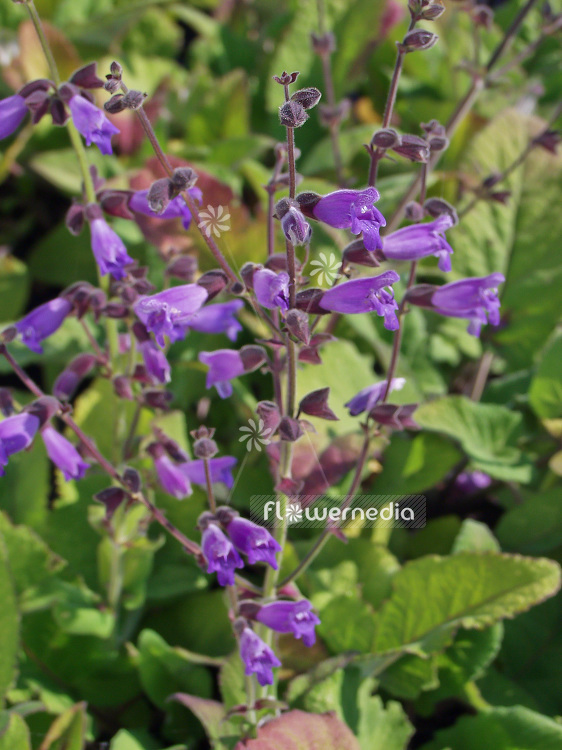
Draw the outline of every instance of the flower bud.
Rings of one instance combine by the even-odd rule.
[[[338,421],[338,417],[334,413],[328,406],[329,386],[312,392],[306,395],[300,402],[299,407],[299,411],[309,415],[318,417],[327,420]]]
[[[404,38],[402,43],[398,43],[399,50],[405,53],[428,49],[435,45],[438,40],[438,36],[432,32],[422,29],[416,29],[407,33]]]
[[[124,101],[124,94],[120,93],[115,93],[109,100],[104,103],[104,108],[108,113],[112,114],[116,114],[126,109],[126,105]]]
[[[116,79],[111,78],[105,82],[103,87],[107,91],[112,94],[116,93],[120,88],[120,81]]]
[[[298,420],[287,416],[286,416],[281,419],[279,426],[279,435],[282,441],[291,442],[295,442],[304,434],[302,429]]]
[[[82,88],[90,89],[103,87],[104,83],[97,75],[97,62],[92,62],[80,68],[71,75],[70,82]]]
[[[295,82],[299,75],[298,71],[292,73],[288,73],[284,70],[281,76],[273,76],[274,80],[281,85],[289,85]]]
[[[444,150],[448,147],[449,143],[449,139],[445,136],[430,136],[428,140],[430,151],[435,152]]]
[[[172,276],[188,283],[193,282],[196,273],[198,268],[197,258],[192,255],[186,255],[175,258],[168,266],[165,271],[166,276]]]
[[[279,113],[280,123],[286,127],[297,128],[303,125],[309,117],[304,107],[299,102],[289,101],[283,104],[279,109]]]
[[[281,226],[286,237],[293,245],[298,246],[306,244],[310,241],[312,230],[310,226],[307,222],[302,212],[297,208],[291,206],[281,219]]]
[[[117,302],[110,302],[103,308],[102,313],[105,316],[112,319],[122,319],[128,317],[130,311],[128,305],[116,303]]]
[[[233,520],[241,515],[237,511],[230,507],[226,506],[221,506],[217,508],[215,516],[216,519],[221,525],[226,526]]]
[[[342,254],[342,259],[344,267],[351,263],[359,265],[363,265],[369,267],[376,267],[380,266],[380,261],[385,259],[378,256],[382,255],[380,250],[372,251],[367,251],[362,238],[358,238],[347,245]]]
[[[306,110],[313,108],[320,101],[321,93],[316,87],[310,87],[309,88],[301,89],[295,92],[291,97],[291,101],[298,102]]]
[[[123,69],[121,65],[116,61],[113,61],[110,66],[110,73],[113,78],[121,80]]]
[[[142,485],[141,477],[137,470],[131,467],[125,467],[122,476],[122,480],[129,490],[134,493],[138,493],[141,489]]]
[[[265,267],[277,273],[283,272],[287,272],[287,259],[285,253],[275,253],[267,259],[265,263]]]
[[[6,388],[0,388],[0,413],[5,417],[10,417],[14,412],[14,407],[11,392]]]
[[[296,296],[296,308],[304,311],[310,314],[327,314],[328,311],[323,308],[319,304],[324,294],[324,290],[317,288],[308,288],[308,289],[298,292]]]
[[[330,127],[341,123],[349,114],[351,107],[351,100],[344,98],[334,106],[320,105],[319,110],[319,119],[321,124],[326,127]]]
[[[386,403],[379,404],[372,409],[369,415],[373,419],[383,425],[389,426],[396,430],[411,429],[419,429],[419,425],[414,420],[412,416],[418,407],[418,404],[395,405],[393,404]]]
[[[392,147],[393,151],[407,158],[412,161],[423,163],[427,162],[429,158],[429,147],[426,141],[418,136],[406,134],[402,136],[399,143]]]
[[[334,34],[330,32],[327,32],[323,34],[319,34],[311,33],[311,39],[312,47],[315,53],[321,56],[326,56],[332,54],[336,49],[336,40]]]
[[[378,131],[374,134],[371,142],[371,144],[380,148],[391,148],[400,144],[400,137],[394,129],[390,128],[386,128]]]
[[[78,203],[73,203],[66,213],[65,220],[66,227],[72,235],[78,236],[83,228],[84,222],[84,206]]]
[[[247,290],[253,289],[253,277],[255,272],[259,270],[263,269],[263,265],[250,262],[246,262],[240,270],[240,275],[244,283]]]
[[[66,401],[70,399],[81,380],[90,373],[97,363],[97,358],[93,355],[86,352],[75,357],[65,369],[60,374],[55,381],[53,388],[53,394],[59,401]]]
[[[277,429],[281,420],[281,416],[277,404],[271,401],[260,401],[256,407],[256,412],[261,420],[263,421],[264,429],[269,431],[267,435],[271,436]]]
[[[426,200],[424,204],[424,208],[427,213],[436,219],[443,214],[450,215],[456,225],[458,222],[458,216],[454,207],[442,198],[433,197]]]
[[[148,389],[143,392],[142,396],[145,404],[153,408],[159,409],[164,411],[168,409],[170,404],[174,397],[172,393],[165,390]]]
[[[41,426],[45,425],[60,409],[60,404],[56,398],[49,396],[42,396],[24,407],[23,411],[32,415],[38,418]]]
[[[288,310],[285,320],[286,327],[291,334],[300,341],[308,345],[310,341],[310,330],[308,316],[304,311],[296,309]]]
[[[129,498],[127,494],[121,487],[110,487],[105,489],[93,496],[95,500],[103,504],[106,510],[106,520],[110,520],[119,506],[126,500]]]
[[[122,101],[126,109],[136,110],[142,107],[143,102],[147,95],[139,91],[135,90],[129,90],[124,96]]]
[[[492,9],[485,5],[475,5],[471,11],[471,16],[476,26],[479,26],[488,30],[492,28],[494,17],[494,13]]]
[[[546,130],[534,139],[534,143],[551,153],[556,154],[557,147],[561,140],[561,136],[559,132],[555,130]]]
[[[0,334],[0,341],[3,343],[9,343],[15,339],[18,334],[18,329],[14,326],[9,326],[3,330]]]
[[[173,170],[172,181],[175,188],[179,191],[187,190],[195,185],[198,179],[197,173],[190,167],[180,167]]]
[[[265,351],[261,346],[253,345],[246,345],[241,348],[239,352],[244,368],[245,372],[250,372],[257,369],[267,361],[267,357]]]
[[[440,17],[445,11],[445,7],[439,3],[430,3],[423,8],[418,16],[420,20],[424,20],[433,21]]]
[[[206,437],[196,440],[193,446],[193,452],[196,458],[201,459],[209,459],[215,456],[218,452],[218,447],[215,441]]]
[[[423,219],[425,214],[424,207],[416,201],[410,201],[405,207],[405,218],[412,222],[419,222]]]
[[[119,398],[123,398],[127,400],[134,400],[134,395],[132,390],[130,381],[128,377],[122,375],[114,378],[112,382],[113,382],[114,392]]]
[[[173,196],[173,186],[171,182],[168,178],[162,178],[152,183],[147,194],[147,201],[150,208],[154,213],[159,214],[164,211]]]
[[[207,302],[212,299],[225,289],[228,284],[228,278],[225,272],[220,269],[215,269],[206,272],[196,281],[197,285],[203,287],[208,293]]]

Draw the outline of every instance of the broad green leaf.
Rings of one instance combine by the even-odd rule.
[[[438,684],[437,659],[435,655],[429,658],[422,658],[413,654],[406,654],[387,667],[379,674],[378,667],[375,671],[380,682],[380,686],[394,696],[401,699],[411,700],[417,698],[422,692],[435,688]]]
[[[7,546],[2,531],[0,530],[0,642],[0,707],[3,703],[5,694],[15,678],[17,673],[17,659],[19,643],[19,617],[17,607],[16,595],[9,563]]]
[[[3,255],[0,255],[0,321],[11,321],[17,318],[23,310],[27,298],[29,285],[27,268],[24,263],[18,259],[10,255]]]
[[[306,176],[314,176],[327,171],[332,171],[334,167],[334,160],[331,138],[327,136],[315,144],[306,155],[301,165],[302,173]],[[339,143],[343,166],[348,165],[356,155],[364,150],[364,144],[369,142],[373,134],[373,125],[359,125],[342,132],[339,137]],[[407,186],[407,181],[403,181],[403,186]]]
[[[485,404],[474,402],[464,396],[449,396],[421,405],[415,413],[415,419],[421,427],[448,435],[458,441],[471,459],[474,467],[499,479],[528,482],[531,477],[531,464],[523,462],[522,454],[514,444],[521,427],[521,415],[503,406],[492,404]]]
[[[556,419],[562,417],[562,376],[560,363],[562,362],[562,335],[558,335],[549,344],[543,354],[536,373],[531,382],[529,390],[529,400],[535,412],[539,417],[547,419]]]
[[[88,719],[85,703],[78,703],[55,719],[42,742],[41,746],[41,750],[83,750],[86,738],[86,734],[88,723]]]
[[[28,451],[11,456],[0,486],[0,508],[5,511],[14,523],[25,524],[36,529],[41,526],[47,515],[47,499],[49,491],[50,466],[42,440],[35,440],[33,444]]]
[[[451,728],[438,731],[435,740],[422,746],[422,750],[443,750],[443,748],[454,748],[454,750],[482,750],[485,746],[496,750],[555,750],[559,750],[562,745],[562,726],[551,719],[521,706],[512,708],[493,708],[476,716],[463,716]]]
[[[13,711],[7,715],[5,726],[0,726],[0,750],[31,750],[31,743],[29,730],[23,718],[17,713]],[[4,715],[1,715],[0,720],[3,724]]]
[[[244,704],[246,699],[246,692],[244,672],[244,667],[237,649],[224,661],[219,673],[219,683],[222,700],[227,710],[234,706]]]
[[[321,637],[332,652],[337,653],[344,651],[358,651],[364,653],[369,652],[375,630],[375,618],[371,606],[356,598],[342,595],[332,599],[327,605],[320,610],[321,625],[318,626],[318,631]]]
[[[501,518],[496,528],[496,534],[503,548],[510,551],[516,551],[526,554],[542,554],[562,545],[562,518],[561,489],[559,485],[550,489],[537,492],[523,492],[523,502],[507,511]]]
[[[414,730],[407,717],[400,703],[391,700],[385,706],[380,696],[371,695],[374,680],[365,680],[358,691],[358,703],[360,715],[358,730],[357,734],[361,750],[405,750]]]
[[[257,739],[248,740],[236,746],[236,750],[285,750],[289,747],[299,750],[314,750],[318,748],[325,750],[361,750],[360,745],[347,726],[333,714],[318,715],[297,710],[293,710],[267,723],[259,729]]]
[[[536,559],[490,553],[479,554],[466,552],[443,558],[430,556],[407,563],[393,579],[393,592],[375,616],[376,630],[372,648],[376,654],[399,650],[423,655],[442,648],[450,642],[455,629],[459,627],[480,629],[524,611],[555,593],[560,588],[560,569],[557,563],[543,558]]]
[[[500,546],[494,535],[486,524],[472,519],[465,519],[456,538],[451,553],[470,552],[500,552]]]

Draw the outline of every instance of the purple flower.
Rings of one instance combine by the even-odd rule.
[[[207,572],[210,573],[216,572],[219,584],[223,586],[234,585],[234,569],[243,567],[243,562],[241,558],[234,548],[231,542],[216,524],[210,523],[202,534],[202,541],[201,545],[203,554],[208,564]]]
[[[9,456],[25,449],[31,444],[36,433],[40,425],[39,419],[34,415],[25,413],[20,414],[6,418],[0,422],[0,477],[5,474],[3,467],[7,465]]]
[[[301,211],[297,208],[293,206],[289,206],[281,219],[281,226],[286,238],[295,246],[303,245],[309,242],[312,230]]]
[[[209,461],[210,474],[212,483],[224,483],[228,489],[232,488],[234,484],[234,479],[232,474],[232,470],[237,462],[236,458],[229,456],[223,456],[216,458],[211,458]],[[205,469],[203,460],[198,459],[180,464],[179,468],[192,483],[205,487],[206,483]]]
[[[428,223],[411,225],[398,230],[383,238],[383,252],[386,258],[394,260],[416,260],[432,254],[439,259],[439,268],[443,271],[447,272],[451,270],[451,263],[450,256],[454,251],[444,238],[445,231],[453,226],[453,219],[449,214],[441,216],[434,221]]]
[[[373,206],[374,202],[378,201],[380,196],[376,188],[370,187],[363,190],[339,190],[322,197],[311,210],[316,219],[336,228],[349,228],[353,234],[357,235],[362,232],[365,247],[369,252],[382,248],[379,232],[379,228],[386,225],[386,220],[380,211]]]
[[[235,316],[238,311],[244,306],[243,300],[238,299],[229,302],[216,304],[201,308],[197,312],[190,316],[186,323],[187,327],[203,333],[212,333],[216,334],[225,333],[231,341],[235,341],[238,333],[242,328]]]
[[[199,357],[199,361],[209,366],[206,379],[206,387],[209,388],[215,386],[220,397],[227,398],[232,395],[233,389],[230,380],[244,373],[245,369],[240,352],[226,349],[221,349],[210,352],[200,352]]]
[[[126,248],[122,240],[103,218],[95,218],[90,222],[91,240],[91,247],[102,276],[109,273],[116,279],[123,279],[126,274],[123,268],[128,264],[133,263],[133,259],[127,254]]]
[[[80,95],[75,95],[70,99],[69,105],[73,121],[76,128],[86,140],[86,145],[89,146],[93,143],[97,145],[101,153],[105,155],[112,154],[111,136],[120,132],[108,119],[102,110],[97,107],[87,99]]]
[[[19,126],[24,117],[27,112],[27,108],[23,96],[16,94],[0,101],[0,140],[12,134]]]
[[[365,388],[358,393],[349,401],[345,405],[349,410],[350,416],[356,416],[364,412],[369,412],[383,397],[386,389],[387,381],[383,380]],[[402,389],[406,381],[405,378],[392,378],[389,392]]]
[[[245,519],[238,517],[234,517],[229,523],[226,529],[229,536],[236,548],[241,552],[247,556],[250,564],[254,564],[259,561],[263,561],[270,565],[276,571],[278,567],[275,555],[283,549],[265,528]]]
[[[470,472],[461,472],[457,477],[454,484],[455,488],[462,494],[471,494],[478,491],[478,490],[485,489],[491,485],[492,481],[491,477],[486,473],[479,471],[472,471]]]
[[[498,296],[497,286],[505,281],[505,277],[500,273],[494,273],[484,277],[476,277],[453,282],[437,288],[431,297],[431,307],[436,312],[442,315],[469,319],[468,332],[475,336],[479,336],[482,325],[488,322],[496,326],[500,323],[499,311],[500,303]]]
[[[77,480],[82,478],[90,465],[84,461],[74,445],[67,440],[67,439],[51,426],[46,426],[41,433],[47,452],[49,459],[62,471],[66,481],[73,479]]]
[[[248,676],[255,673],[258,681],[261,686],[273,684],[273,673],[272,668],[281,666],[281,663],[275,655],[271,648],[248,627],[245,627],[240,636],[240,654],[245,666],[245,674]]]
[[[154,384],[158,383],[163,384],[170,382],[171,378],[170,370],[170,366],[164,353],[154,344],[152,340],[148,339],[138,344],[139,348],[141,352],[147,373],[151,380]]]
[[[154,333],[159,346],[164,346],[164,335],[168,336],[172,342],[179,340],[185,336],[187,322],[190,316],[200,308],[207,298],[208,294],[204,288],[196,284],[188,284],[175,287],[153,295],[141,298],[134,306],[135,313],[148,330]]]
[[[253,286],[259,304],[268,309],[273,309],[280,308],[283,312],[289,309],[289,275],[285,272],[276,273],[269,269],[260,269],[253,274]]]
[[[394,299],[393,289],[387,287],[399,280],[399,275],[394,271],[388,271],[377,276],[350,280],[332,288],[323,294],[319,304],[324,309],[341,313],[361,313],[374,311],[379,315],[384,317],[384,326],[389,330],[395,330],[399,327],[399,323],[395,311],[399,307]]]
[[[313,646],[316,640],[315,627],[320,623],[320,619],[312,610],[311,603],[304,598],[296,602],[290,601],[276,601],[261,607],[255,616],[257,620],[273,630],[282,633],[292,633],[297,638],[302,638],[304,644],[309,647]]]
[[[184,199],[180,196],[173,198],[161,213],[157,213],[151,209],[148,200],[149,189],[137,191],[129,198],[128,206],[132,211],[146,215],[153,218],[168,219],[181,218],[184,229],[189,228],[192,217],[188,207]],[[192,187],[187,190],[192,198],[201,203],[202,197],[201,190],[197,187]]]
[[[23,343],[33,351],[40,354],[44,351],[39,343],[56,331],[62,324],[67,315],[71,312],[72,306],[67,300],[60,298],[56,298],[36,308],[17,323],[15,327],[22,336]]]
[[[192,494],[192,490],[190,482],[184,471],[182,471],[181,465],[174,463],[168,455],[163,454],[154,458],[154,463],[159,480],[163,489],[170,494],[178,499],[182,499]]]

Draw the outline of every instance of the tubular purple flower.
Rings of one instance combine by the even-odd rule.
[[[220,397],[224,399],[232,395],[233,389],[230,380],[240,375],[244,374],[245,370],[241,355],[236,351],[226,349],[222,349],[211,352],[200,352],[198,357],[200,362],[209,366],[209,370],[206,379],[206,387],[211,388],[214,384]]]
[[[242,631],[239,642],[240,650],[240,654],[245,666],[245,674],[248,676],[255,673],[258,681],[261,686],[273,684],[273,668],[281,666],[281,663],[272,650],[263,640],[248,627],[245,627]]]
[[[387,381],[383,380],[365,388],[358,393],[349,401],[345,405],[349,410],[350,416],[356,416],[364,412],[370,412],[373,407],[382,399],[386,389]],[[396,390],[401,390],[406,382],[405,378],[392,378],[389,392]]]
[[[165,355],[154,343],[151,339],[139,343],[138,346],[141,352],[147,373],[153,384],[162,384],[169,383],[171,379],[170,365]]]
[[[290,206],[280,220],[282,229],[286,237],[293,245],[297,246],[307,244],[310,239],[312,231],[303,214],[297,207]]]
[[[324,293],[319,303],[323,309],[341,313],[362,313],[374,311],[379,315],[384,317],[384,326],[389,330],[395,330],[400,326],[395,312],[398,308],[390,285],[399,280],[399,275],[394,271],[388,271],[378,276],[361,278],[348,281],[332,288]]]
[[[173,342],[183,338],[186,333],[186,326],[190,316],[202,306],[208,295],[207,291],[197,284],[188,284],[171,288],[151,296],[142,297],[134,306],[135,313],[148,330],[154,333],[158,344],[163,347],[165,334]]]
[[[485,489],[492,484],[492,478],[486,473],[479,471],[466,471],[459,474],[455,480],[454,487],[462,494],[471,494],[480,490]]]
[[[232,488],[234,484],[234,479],[232,474],[232,470],[237,462],[236,458],[229,456],[220,456],[222,457],[212,458],[209,461],[210,474],[212,483],[224,483],[228,489]],[[205,487],[206,483],[205,469],[203,460],[198,459],[182,463],[178,466],[192,483]]]
[[[12,455],[25,449],[31,444],[40,425],[40,420],[34,415],[25,413],[21,413],[16,415],[5,418],[0,423],[0,477],[5,474],[4,468],[8,463],[8,458]]]
[[[276,273],[269,269],[260,269],[253,274],[253,286],[259,304],[268,309],[274,309],[279,308],[284,312],[288,310],[289,306],[289,275],[285,272]]]
[[[27,112],[27,108],[23,97],[17,94],[0,100],[0,140],[12,134],[20,125]]]
[[[70,98],[69,105],[73,121],[76,128],[86,140],[86,145],[89,146],[93,143],[97,145],[101,153],[105,155],[112,154],[111,136],[120,132],[108,119],[102,110],[97,107],[87,99],[80,95],[75,95]]]
[[[183,197],[179,196],[172,199],[161,213],[157,213],[151,209],[148,200],[149,189],[137,191],[129,198],[128,205],[131,210],[153,218],[168,219],[181,218],[183,227],[188,230],[192,217]],[[202,191],[197,187],[190,187],[188,192],[194,200],[200,203],[202,200]]]
[[[40,355],[43,351],[40,342],[55,332],[62,324],[67,315],[71,312],[72,308],[71,304],[66,299],[60,298],[56,298],[36,308],[14,326],[22,336],[22,341],[30,349]]]
[[[78,480],[82,478],[90,465],[84,461],[74,445],[67,440],[67,439],[51,426],[46,426],[41,433],[47,452],[49,458],[62,472],[66,481],[73,479]]]
[[[244,306],[243,300],[238,299],[223,303],[219,303],[203,307],[188,318],[186,324],[188,328],[204,333],[211,333],[216,334],[225,333],[231,341],[235,341],[239,331],[243,329],[235,316],[238,311]]]
[[[497,286],[506,280],[502,273],[494,273],[484,277],[477,277],[465,279],[447,284],[436,289],[431,296],[430,307],[437,313],[450,317],[465,318],[469,320],[468,332],[472,335],[479,336],[482,325],[488,322],[496,326],[500,323],[499,309],[500,305]],[[411,301],[415,305],[415,297]]]
[[[235,517],[228,524],[226,528],[227,532],[235,547],[241,552],[247,556],[249,564],[254,564],[260,560],[270,565],[273,569],[277,570],[278,566],[275,554],[283,549],[265,528],[243,518]]]
[[[243,567],[243,562],[230,541],[218,526],[214,523],[210,523],[203,532],[201,545],[203,554],[208,564],[207,572],[210,573],[216,572],[218,581],[221,586],[225,586],[234,585],[234,573],[235,569]]]
[[[90,223],[91,241],[91,245],[93,253],[101,274],[103,276],[109,273],[116,279],[122,279],[127,275],[124,270],[125,266],[134,262],[132,258],[128,255],[125,245],[119,236],[107,223],[104,218],[94,218]]]
[[[454,251],[444,238],[445,231],[454,225],[451,215],[445,214],[433,221],[428,223],[411,225],[398,230],[384,237],[382,241],[382,251],[386,258],[394,260],[416,260],[432,254],[439,259],[438,265],[441,271],[447,272],[451,270],[451,263],[450,256]]]
[[[311,603],[305,599],[297,601],[276,601],[261,607],[254,618],[271,629],[281,633],[292,633],[296,638],[301,639],[307,647],[313,646],[316,640],[315,628],[321,621],[313,611]]]
[[[312,208],[313,215],[318,220],[336,228],[349,228],[353,234],[357,235],[362,232],[365,248],[371,252],[383,247],[379,232],[380,227],[386,225],[386,220],[380,211],[374,207],[374,203],[381,197],[375,188],[371,187],[363,190],[339,190],[322,197]]]
[[[164,453],[154,458],[154,463],[160,484],[164,490],[173,496],[178,499],[182,499],[192,494],[192,489],[188,478],[182,470],[180,464],[176,464],[169,456]]]

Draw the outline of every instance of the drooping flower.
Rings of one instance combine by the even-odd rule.
[[[210,573],[216,572],[219,584],[223,586],[234,585],[234,573],[235,569],[243,567],[243,561],[228,538],[215,523],[210,523],[203,532],[201,545],[203,554],[208,564],[207,572]]]
[[[474,277],[446,284],[440,287],[413,287],[408,294],[408,302],[431,309],[444,316],[469,319],[468,332],[475,336],[479,336],[482,325],[488,322],[495,326],[499,325],[500,319],[499,311],[500,305],[497,287],[506,280],[503,274],[495,272],[485,277]]]
[[[87,353],[83,353],[76,356],[62,372],[57,377],[53,386],[53,395],[60,401],[66,401],[70,399],[81,380],[95,367],[97,360],[95,355]]]
[[[153,332],[159,345],[164,347],[164,335],[168,336],[172,342],[179,340],[185,336],[187,321],[192,314],[199,310],[207,298],[208,294],[204,288],[196,284],[188,284],[171,288],[151,296],[142,297],[135,305],[134,309],[136,314],[149,331]]]
[[[170,382],[171,376],[170,365],[165,355],[154,343],[150,338],[145,341],[139,342],[138,346],[141,352],[147,373],[153,383],[157,383],[164,384]]]
[[[211,388],[214,384],[218,393],[221,398],[227,398],[232,395],[233,389],[230,380],[240,375],[244,374],[245,370],[241,355],[238,351],[223,349],[210,352],[199,352],[199,361],[209,366],[209,370],[206,377],[206,387]]]
[[[283,549],[272,536],[267,529],[246,519],[236,516],[228,524],[226,528],[227,532],[235,547],[241,552],[247,556],[250,564],[254,564],[259,561],[263,561],[270,565],[273,569],[277,570],[278,566],[275,554]]]
[[[107,223],[104,218],[95,218],[90,223],[91,241],[91,245],[94,256],[102,276],[109,273],[116,279],[122,279],[127,275],[124,269],[128,264],[133,263],[133,259],[128,255],[125,245],[119,236]]]
[[[238,299],[227,302],[215,304],[203,307],[189,317],[186,323],[188,328],[204,333],[212,333],[216,334],[225,333],[231,341],[235,341],[238,333],[243,328],[236,318],[236,314],[244,305],[243,300]]]
[[[0,100],[0,140],[12,134],[19,126],[28,111],[23,97],[17,94]]]
[[[382,251],[386,258],[394,260],[416,260],[432,254],[439,259],[439,268],[443,271],[447,272],[451,270],[451,263],[450,256],[454,251],[444,237],[445,231],[453,226],[454,222],[452,217],[448,214],[443,214],[434,221],[427,223],[420,223],[405,227],[384,237],[382,243]]]
[[[253,287],[259,304],[268,309],[274,309],[279,308],[283,311],[287,311],[289,307],[289,275],[285,272],[276,273],[270,269],[264,268],[255,272],[253,276]]]
[[[107,155],[112,154],[111,137],[121,131],[111,123],[102,110],[97,107],[87,99],[79,94],[71,97],[69,101],[69,105],[73,121],[76,128],[86,140],[86,145],[96,144],[102,154]]]
[[[67,315],[71,312],[72,306],[66,299],[60,298],[56,298],[37,307],[14,326],[22,336],[23,343],[33,351],[40,354],[43,352],[40,342],[55,332],[62,324]]]
[[[370,412],[373,407],[382,399],[386,390],[387,381],[383,380],[363,389],[344,405],[349,409],[350,416],[356,416],[364,412]],[[401,390],[406,382],[405,378],[392,378],[389,392],[396,390]]]
[[[315,627],[321,622],[318,616],[313,612],[311,603],[305,599],[297,601],[276,601],[262,606],[254,618],[271,629],[281,633],[291,633],[298,639],[302,638],[303,644],[310,648],[316,641]]]
[[[382,247],[379,231],[380,227],[386,225],[386,220],[380,211],[374,207],[374,203],[379,200],[380,196],[376,188],[370,187],[363,190],[339,190],[322,197],[312,208],[312,213],[316,219],[336,228],[349,228],[353,234],[357,235],[362,232],[365,246],[368,251],[374,251]]]
[[[281,663],[272,650],[256,633],[248,627],[245,627],[240,634],[239,647],[240,645],[240,654],[245,666],[245,674],[248,676],[255,673],[258,681],[261,686],[273,684],[273,668],[281,666]]]
[[[225,484],[228,489],[232,488],[234,484],[234,479],[232,474],[232,470],[237,462],[236,458],[229,456],[221,456],[209,459],[209,465],[211,480],[212,483],[220,483]],[[197,459],[182,463],[178,466],[192,483],[205,487],[206,481],[204,461],[200,459]]]
[[[4,468],[7,464],[10,456],[25,449],[31,444],[36,433],[40,425],[40,420],[34,415],[26,413],[22,413],[6,418],[0,422],[0,477],[5,474]]]
[[[66,481],[73,479],[78,480],[82,478],[89,467],[89,464],[85,462],[74,445],[70,442],[54,428],[50,426],[46,426],[41,433],[47,452],[49,458],[62,472]]]
[[[167,454],[163,453],[154,457],[154,463],[161,486],[167,492],[178,499],[182,499],[192,494],[192,490],[190,482],[184,471],[182,471],[181,465],[175,463]]]
[[[148,202],[148,197],[149,189],[136,191],[129,199],[128,206],[133,211],[154,218],[166,219],[181,218],[183,227],[188,230],[192,218],[191,213],[183,197],[178,196],[169,201],[165,208],[162,212],[158,213],[152,210]],[[188,192],[194,200],[201,202],[202,198],[201,190],[197,187],[190,187]]]
[[[399,280],[398,274],[394,271],[387,271],[378,276],[355,279],[343,283],[330,289],[324,293],[319,303],[322,308],[335,312],[344,313],[361,313],[374,311],[379,315],[384,317],[384,326],[389,330],[395,330],[400,326],[395,312],[398,308],[391,285]]]
[[[295,246],[303,245],[308,243],[310,239],[312,230],[301,211],[294,206],[288,206],[285,212],[280,219],[282,228],[286,238]]]

